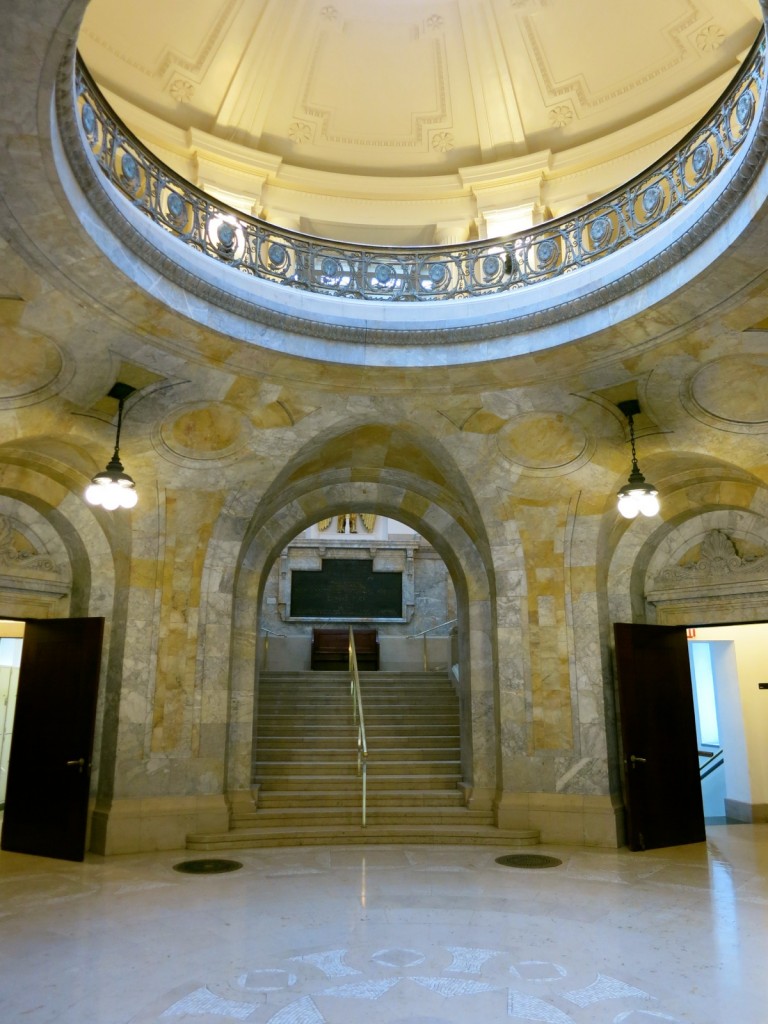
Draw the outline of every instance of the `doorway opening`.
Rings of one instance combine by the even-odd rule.
[[[765,752],[768,738],[768,623],[750,623],[741,625],[699,626],[687,630],[705,821],[706,825],[749,823],[768,819],[768,757]]]
[[[427,828],[467,815],[466,798],[471,745],[462,716],[461,684],[459,668],[456,589],[447,563],[428,539],[412,527],[375,508],[351,504],[352,509],[331,505],[328,514],[300,531],[278,553],[262,587],[259,623],[261,634],[252,738],[251,786],[257,793],[257,807],[233,818],[239,827],[326,828],[337,834],[361,827]],[[356,700],[350,700],[349,629],[354,633],[358,672],[351,672]],[[477,810],[482,825],[492,824],[492,807]]]
[[[29,619],[24,621],[23,650],[16,679],[16,694],[0,843],[2,850],[81,861],[85,855],[96,708],[99,686],[104,619],[90,618]]]
[[[0,814],[4,811],[7,787],[8,768],[18,686],[18,682],[25,623],[20,621],[0,620]]]

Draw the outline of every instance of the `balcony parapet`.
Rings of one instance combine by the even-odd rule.
[[[276,323],[298,333],[317,333],[317,322],[333,324],[336,338],[353,338],[364,329],[367,341],[400,344],[392,335],[407,329],[411,345],[415,332],[457,338],[470,327],[477,341],[532,330],[597,309],[659,275],[699,245],[717,229],[757,175],[765,158],[765,37],[763,33],[724,96],[675,149],[630,182],[572,214],[508,236],[453,245],[414,247],[362,246],[304,235],[237,212],[190,184],[157,159],[117,118],[78,58],[67,90],[59,88],[57,117],[69,162],[90,203],[107,219],[109,203],[126,213],[121,239],[131,247],[139,214],[155,227],[132,247],[143,259],[193,293],[241,317]],[[195,256],[169,256],[168,235]],[[202,268],[205,259],[215,268],[209,278]],[[324,316],[321,299],[333,300]],[[103,188],[93,189],[94,171]]]

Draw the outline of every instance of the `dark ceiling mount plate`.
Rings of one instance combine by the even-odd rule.
[[[240,869],[243,865],[239,862],[233,860],[219,859],[209,859],[198,859],[181,862],[173,866],[173,869],[180,872],[194,874],[214,874],[230,872]]]
[[[505,866],[521,868],[540,868],[553,867],[561,865],[562,861],[554,857],[538,854],[511,854],[496,858],[496,863]]]

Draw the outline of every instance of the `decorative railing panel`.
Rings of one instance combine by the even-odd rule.
[[[675,150],[624,186],[577,212],[512,236],[458,245],[399,248],[355,245],[303,235],[242,214],[216,201],[160,163],[117,118],[78,59],[76,67],[76,96],[82,140],[109,182],[157,225],[202,254],[237,271],[270,282],[337,297],[392,301],[432,301],[504,293],[556,279],[607,257],[664,224],[700,195],[718,176],[744,145],[761,107],[765,83],[765,39],[762,35],[726,95]]]

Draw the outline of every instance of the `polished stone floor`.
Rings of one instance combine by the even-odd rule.
[[[533,850],[562,859],[561,866],[538,869],[505,868],[495,858],[512,851],[489,847],[329,847],[237,852],[242,868],[229,874],[186,875],[173,868],[191,855],[179,851],[101,859],[90,855],[83,865],[4,853],[0,857],[0,1021],[4,1024],[206,1024],[489,1024],[508,1020],[565,1024],[767,1024],[768,1006],[768,825],[709,827],[707,843],[643,853],[545,846]]]

